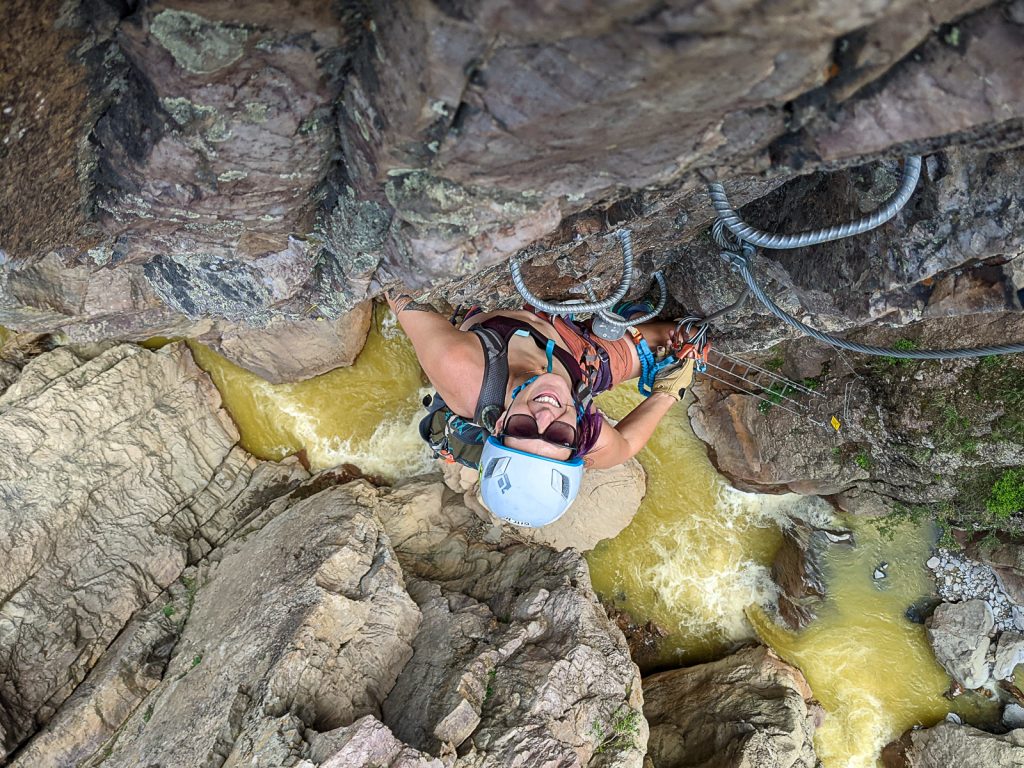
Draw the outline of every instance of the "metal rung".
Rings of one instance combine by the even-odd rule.
[[[750,396],[805,419],[818,426],[827,426],[828,422],[812,417],[807,404],[790,395],[821,398],[818,402],[823,402],[824,394],[745,360],[717,352],[712,352],[713,359],[709,358],[704,376],[727,386],[742,394]],[[742,369],[742,373],[736,371],[738,367]]]

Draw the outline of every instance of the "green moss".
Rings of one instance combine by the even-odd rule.
[[[774,356],[765,362],[765,367],[769,370],[778,372],[783,366],[785,362],[783,356]]]
[[[857,466],[866,471],[870,470],[873,464],[872,456],[866,451],[862,451],[854,456],[854,461]]]
[[[1004,472],[994,484],[990,493],[985,502],[985,506],[988,512],[998,519],[1006,520],[1016,513],[1024,512],[1024,468],[1008,470]]]
[[[175,613],[175,606],[168,604],[162,610],[163,615],[168,618],[172,617]]]
[[[917,347],[917,343],[910,339],[902,338],[895,341],[892,345],[893,349],[901,351],[914,351]],[[883,363],[892,367],[898,367],[914,362],[902,358],[891,356],[883,356],[878,359]]]
[[[605,726],[599,721],[592,723],[591,734],[597,743],[595,754],[599,754],[610,750],[638,749],[636,740],[639,734],[641,719],[640,712],[621,705],[612,716],[610,730],[606,730]]]
[[[149,722],[154,712],[154,705],[150,704],[143,713],[142,718],[145,723]]]
[[[191,664],[191,668],[195,668],[202,662],[203,658],[203,654],[196,654],[193,658]]]
[[[493,695],[494,691],[493,686],[496,675],[496,669],[493,668],[487,672],[487,683],[483,700],[482,705],[486,705]]]

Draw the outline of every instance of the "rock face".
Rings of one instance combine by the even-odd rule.
[[[800,3],[692,9],[648,0],[627,4],[561,2],[511,11],[497,0],[471,6],[409,0],[339,6],[296,0],[283,15],[258,4],[173,0],[137,5],[98,1],[66,4],[10,2],[3,11],[15,68],[4,74],[3,173],[23,180],[0,198],[7,215],[0,227],[0,323],[23,330],[60,331],[79,341],[202,334],[230,355],[252,326],[292,339],[324,339],[315,318],[335,318],[392,283],[406,283],[448,300],[513,301],[504,261],[511,255],[550,252],[527,271],[548,297],[563,296],[588,274],[598,290],[616,280],[617,245],[600,234],[625,223],[638,232],[637,295],[655,267],[668,266],[674,302],[707,313],[735,291],[703,236],[711,216],[702,178],[719,175],[741,203],[773,193],[788,174],[971,142],[993,149],[1020,145],[1024,98],[1013,72],[1024,56],[1019,17],[996,3],[910,0],[864,7],[830,0],[809,11]],[[937,277],[933,313],[948,314],[950,289],[972,295],[962,308],[997,310],[1005,263],[1019,250],[1019,207],[995,204],[1021,166],[1015,157],[951,152],[929,159],[924,192],[911,209],[860,246],[842,244],[761,262],[786,301],[822,315],[826,325],[847,328],[902,309],[908,286]],[[795,180],[750,213],[782,228],[872,205],[892,186],[891,168]],[[734,345],[750,349],[783,337],[750,308],[736,315]],[[993,274],[977,280],[950,274],[968,260],[997,257]],[[323,362],[319,352],[276,376],[308,375]],[[949,210],[952,190],[959,189],[962,217],[945,216],[938,228],[930,212]],[[960,93],[957,109],[937,109],[948,92]],[[65,216],[49,215],[53,200]]]
[[[275,384],[295,381],[325,373],[335,368],[352,364],[365,344],[373,317],[372,302],[364,302],[340,319],[331,322],[323,319],[294,321],[272,320],[264,328],[252,329],[241,327],[226,329],[209,338],[210,346],[222,356]]]
[[[1018,381],[1024,373],[1024,359],[1019,354],[986,361],[902,362],[822,353],[822,347],[809,339],[780,346],[769,361],[781,365],[781,373],[799,381],[806,378],[818,394],[795,397],[807,406],[806,417],[775,407],[765,408],[753,396],[741,395],[706,380],[694,386],[699,401],[689,410],[696,434],[712,447],[714,463],[735,485],[746,490],[785,491],[830,496],[842,508],[853,513],[882,514],[892,511],[894,500],[905,506],[944,502],[950,508],[949,522],[985,518],[985,500],[993,486],[993,469],[1024,464],[1024,434],[1019,417]],[[1001,316],[965,323],[961,317],[930,320],[897,331],[874,328],[853,337],[862,343],[933,348],[948,347],[954,338],[962,346],[994,344],[1024,337],[1024,314],[1007,312]],[[834,414],[842,424],[838,435],[827,423]]]
[[[910,731],[902,738],[898,748],[887,747],[885,754],[887,768],[941,768],[956,764],[984,766],[988,768],[1016,768],[1024,763],[1024,728],[1002,735],[987,733],[968,726],[944,722],[931,728]]]
[[[297,462],[261,463],[242,451],[209,381],[180,343],[154,352],[127,345],[94,349],[91,359],[63,347],[30,361],[0,399],[0,434],[8,448],[0,463],[4,596],[0,609],[0,763],[25,768],[38,765],[133,766],[155,762],[179,765],[436,768],[502,766],[514,763],[640,767],[647,743],[639,676],[623,637],[596,601],[582,557],[498,536],[437,479],[411,483],[396,489],[377,488],[341,469],[309,477]]]
[[[0,663],[4,671],[0,694],[0,723],[5,735],[2,747],[7,753],[56,712],[134,615],[178,579],[185,567],[233,531],[265,486],[283,486],[305,474],[297,464],[263,465],[234,448],[238,433],[218,405],[219,395],[182,345],[174,345],[157,354],[131,346],[114,347],[87,361],[64,348],[32,360],[0,398],[0,439],[6,447],[0,459],[0,550],[6,563],[0,578]],[[131,567],[110,567],[115,563],[132,563]]]
[[[230,543],[197,585],[194,603],[162,683],[123,727],[104,766],[133,766],[160,759],[193,766],[223,760],[223,765],[285,765],[308,754],[304,733],[309,728],[324,732],[350,725],[360,716],[379,715],[380,706],[412,651],[411,644],[419,622],[419,611],[406,592],[401,571],[386,536],[372,512],[354,503],[346,487],[329,488],[309,497],[304,486],[270,505],[252,525],[253,532]],[[185,728],[189,738],[174,744],[168,736]]]
[[[992,676],[995,680],[1004,680],[1012,678],[1015,669],[1019,664],[1024,663],[1024,634],[1018,632],[1004,631],[999,636]]]
[[[648,733],[640,711],[643,704],[638,670],[630,659],[627,645],[590,589],[586,564],[578,553],[516,543],[504,538],[490,545],[484,540],[488,527],[453,493],[437,483],[410,483],[381,496],[378,509],[409,579],[409,591],[423,612],[423,625],[414,645],[414,654],[384,706],[384,721],[408,745],[434,753],[442,743],[459,748],[458,767],[595,764],[640,767]]]
[[[943,603],[938,606],[926,623],[928,636],[938,661],[956,682],[967,688],[978,688],[989,680],[990,671],[986,657],[990,646],[989,636],[994,626],[991,608],[983,600],[970,600],[963,603]]]
[[[813,750],[812,739],[817,705],[809,705],[812,694],[801,672],[783,662],[765,647],[757,647],[740,651],[717,662],[656,674],[644,679],[644,713],[650,725],[649,755],[655,768],[683,768],[687,766],[734,766],[738,768],[814,768],[818,763]]]

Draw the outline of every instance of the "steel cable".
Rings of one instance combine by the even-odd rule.
[[[536,309],[554,315],[574,313],[596,312],[609,308],[624,298],[630,287],[633,277],[633,263],[634,259],[631,235],[628,230],[621,229],[616,232],[622,246],[623,254],[623,273],[618,288],[611,296],[603,300],[584,302],[546,302],[535,296],[528,288],[522,275],[520,262],[514,258],[510,261],[510,269],[513,282],[516,288],[525,301]]]
[[[790,235],[769,233],[755,228],[742,220],[736,210],[731,207],[723,185],[719,183],[709,184],[709,193],[718,217],[733,235],[740,240],[768,249],[794,249],[832,241],[867,232],[890,220],[907,203],[919,180],[921,168],[921,158],[917,156],[906,157],[900,186],[885,204],[869,215],[849,223]]]
[[[870,355],[919,360],[960,359],[1024,352],[1024,343],[1018,343],[958,349],[916,350],[903,350],[862,344],[845,340],[823,332],[811,327],[791,316],[764,293],[754,278],[748,255],[728,251],[721,254],[722,258],[730,262],[742,276],[752,294],[777,317],[792,327],[820,341],[846,350]]]

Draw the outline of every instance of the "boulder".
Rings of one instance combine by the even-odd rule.
[[[20,369],[12,363],[0,360],[0,394],[2,394],[11,383],[16,380],[20,373]]]
[[[851,546],[855,543],[851,531],[819,529],[801,520],[794,520],[783,532],[783,540],[772,564],[772,578],[779,587],[779,614],[792,629],[802,629],[816,617],[816,608],[826,594],[826,587],[822,560],[829,546],[836,543],[841,543]]]
[[[944,721],[930,728],[908,731],[899,741],[889,745],[883,753],[883,759],[887,768],[948,768],[952,766],[975,766],[987,768],[1018,768],[1024,764],[1024,729],[1013,730],[1008,733],[1000,735],[985,732],[969,726]]]
[[[720,768],[815,768],[818,764],[812,742],[815,723],[820,714],[809,687],[800,671],[783,662],[768,648],[756,647],[742,650],[716,662],[654,674],[643,680],[644,712],[650,727],[649,755],[655,768],[715,767]]]
[[[371,501],[383,520],[409,580],[409,590],[423,613],[423,626],[414,643],[415,652],[384,705],[383,720],[399,738],[417,749],[440,755],[457,748],[459,768],[552,764],[640,767],[647,742],[639,674],[624,639],[593,594],[585,561],[573,550],[558,551],[487,534],[492,529],[465,506],[460,495],[435,482],[414,481],[388,491],[381,489]]]
[[[297,381],[319,375],[338,367],[352,365],[366,341],[373,315],[372,303],[367,300],[337,319],[328,321],[322,318],[306,320],[288,320],[276,318],[263,327],[254,329],[243,326],[228,327],[201,340],[230,361],[275,384]]]
[[[1014,671],[1018,664],[1024,663],[1024,633],[1010,631],[1005,631],[999,634],[992,677],[997,680],[1006,680],[1012,678]]]
[[[401,569],[375,514],[362,504],[351,486],[323,487],[331,478],[321,476],[274,501],[226,546],[195,586],[194,601],[162,682],[88,765],[135,766],[160,761],[183,765],[276,766],[290,764],[309,755],[311,732],[325,732],[350,725],[364,715],[379,716],[382,703],[412,651],[412,641],[419,623],[419,611],[406,592]]]
[[[0,570],[0,594],[5,595],[0,617],[0,727],[5,733],[0,753],[10,752],[47,721],[79,686],[138,611],[145,609],[182,575],[184,568],[234,531],[270,489],[273,496],[307,475],[296,461],[264,465],[236,447],[237,431],[219,404],[219,395],[183,345],[171,345],[158,352],[126,345],[107,348],[88,360],[63,347],[33,359],[0,398],[0,549],[5,567]],[[120,672],[97,670],[96,688],[115,690],[101,681]],[[97,711],[124,714],[124,707],[97,703]],[[141,653],[140,647],[126,640],[125,654]],[[140,682],[137,695],[142,695],[148,683]]]
[[[928,637],[938,661],[955,681],[966,688],[979,688],[989,680],[990,670],[986,658],[990,644],[989,636],[995,626],[991,608],[984,600],[975,599],[959,603],[943,603],[937,606],[926,624]]]
[[[397,739],[385,725],[371,715],[366,715],[350,725],[313,737],[312,761],[321,768],[371,768],[375,766],[385,766],[389,768],[445,768],[445,764],[440,760],[413,749]]]

